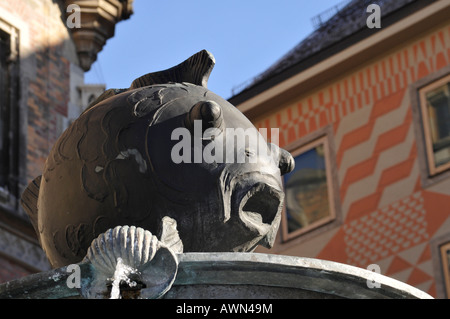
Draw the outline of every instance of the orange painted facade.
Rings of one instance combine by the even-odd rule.
[[[340,205],[341,223],[322,232],[283,241],[280,234],[274,249],[261,252],[310,257],[336,261],[364,268],[371,264],[379,264],[381,273],[410,284],[436,297],[443,297],[436,290],[436,285],[445,286],[437,272],[441,272],[439,258],[432,258],[433,240],[450,233],[450,177],[430,186],[422,185],[415,128],[420,130],[420,124],[414,121],[411,97],[411,85],[423,78],[450,66],[450,24],[446,23],[404,43],[388,52],[375,56],[365,64],[337,77],[334,73],[328,82],[280,106],[270,113],[251,119],[257,127],[280,128],[279,144],[292,152],[295,142],[327,126],[332,126],[332,139],[335,145],[335,155]]]

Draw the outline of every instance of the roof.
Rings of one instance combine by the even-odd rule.
[[[367,36],[373,34],[378,29],[369,29],[366,24],[366,21],[371,12],[367,13],[367,7],[371,4],[378,4],[380,8],[382,28],[400,19],[404,16],[416,11],[425,6],[430,4],[435,1],[407,0],[352,0],[329,19],[323,23],[313,32],[266,70],[257,76],[246,87],[229,99],[235,105],[243,102],[248,99],[292,76],[308,68],[330,56],[342,50]],[[386,17],[396,15],[395,19],[391,19],[388,22]],[[402,10],[404,14],[397,14]]]

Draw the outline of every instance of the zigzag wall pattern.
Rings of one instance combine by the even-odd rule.
[[[450,213],[439,214],[431,209],[429,201],[432,193],[423,190],[421,185],[411,104],[408,86],[421,78],[450,64],[450,27],[445,27],[366,66],[330,85],[283,108],[277,112],[257,122],[256,127],[280,128],[279,144],[283,147],[328,124],[333,126],[341,205],[344,222],[329,242],[314,257],[339,261],[365,268],[369,263],[380,263],[383,273],[418,287],[435,296],[435,291],[429,241],[445,222]],[[450,196],[440,195],[439,202],[450,207]]]

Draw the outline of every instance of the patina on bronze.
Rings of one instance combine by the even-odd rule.
[[[171,246],[182,247],[184,252],[215,252],[252,251],[257,245],[272,246],[280,221],[283,198],[281,175],[293,170],[294,161],[289,153],[272,144],[237,143],[233,151],[237,157],[244,154],[248,161],[210,161],[194,159],[195,150],[203,150],[225,140],[236,139],[252,139],[247,136],[229,135],[227,128],[251,129],[258,141],[261,137],[250,121],[230,103],[207,89],[207,82],[215,62],[213,56],[208,51],[201,51],[179,65],[167,70],[148,74],[134,81],[129,89],[108,90],[65,131],[55,144],[46,162],[43,174],[32,182],[22,196],[22,205],[30,217],[41,244],[52,266],[59,267],[79,262],[84,258],[91,243],[97,236],[114,227],[128,225],[147,230],[161,238],[163,231],[174,236],[164,236]],[[177,128],[185,128],[194,136],[196,127],[201,127],[203,133],[200,145],[192,138],[192,161],[173,161],[173,150],[180,141],[172,135]],[[269,159],[259,154],[269,154]]]

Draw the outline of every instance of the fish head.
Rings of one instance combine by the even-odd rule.
[[[170,203],[172,217],[178,221],[182,240],[186,251],[251,251],[260,244],[268,248],[272,246],[280,223],[284,196],[281,176],[291,171],[294,166],[294,160],[288,152],[271,143],[267,143],[267,129],[259,130],[234,106],[219,96],[202,87],[186,84],[174,84],[171,90],[180,91],[172,97],[161,102],[162,107],[153,115],[147,134],[147,151],[149,162],[158,185],[157,189]],[[165,94],[161,91],[159,96],[169,97],[168,90]],[[187,238],[192,234],[197,235],[197,240]]]

